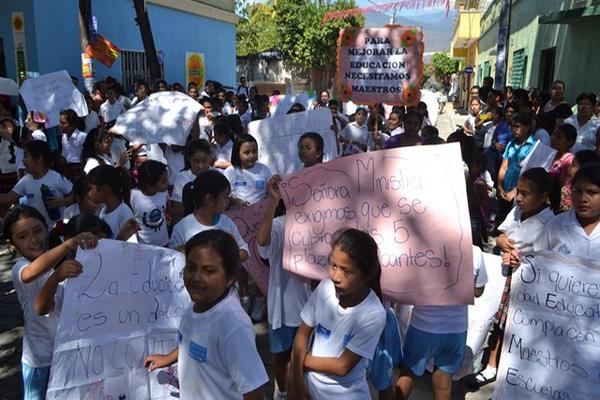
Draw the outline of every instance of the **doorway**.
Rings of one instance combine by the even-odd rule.
[[[545,49],[541,51],[540,62],[539,88],[549,93],[554,79],[555,64],[556,48],[554,47],[552,48]]]

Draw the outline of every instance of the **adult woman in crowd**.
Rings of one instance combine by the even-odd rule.
[[[549,132],[553,132],[557,125],[562,125],[566,119],[572,115],[571,107],[564,98],[565,84],[563,81],[558,80],[552,83],[551,97],[549,101],[544,104],[537,116],[538,126]]]

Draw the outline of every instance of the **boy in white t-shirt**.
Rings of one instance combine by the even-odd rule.
[[[434,362],[434,370],[432,378],[435,400],[450,400],[451,396],[452,375],[459,371],[462,365],[466,348],[468,321],[468,305],[432,306],[418,306],[414,305],[411,320],[404,344],[404,366],[396,384],[397,389],[406,400],[409,396],[415,381],[415,376],[422,376],[428,363],[432,358]],[[482,252],[479,247],[473,246],[473,264],[475,288],[475,297],[480,297],[488,280]]]
[[[105,126],[111,123],[116,120],[118,116],[125,112],[126,112],[126,108],[122,102],[118,100],[116,90],[110,86],[106,91],[106,95],[107,99],[100,107],[99,112],[99,116]]]

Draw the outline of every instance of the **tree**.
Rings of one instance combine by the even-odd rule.
[[[458,61],[451,59],[446,53],[440,52],[436,52],[432,57],[431,62],[431,66],[435,75],[436,79],[440,82],[445,78],[458,71],[458,67],[459,65]]]
[[[247,5],[242,9],[240,21],[237,26],[236,35],[236,47],[238,56],[244,56],[258,54],[267,50],[277,47],[278,43],[277,36],[277,29],[275,23],[273,7],[269,4],[256,3]]]

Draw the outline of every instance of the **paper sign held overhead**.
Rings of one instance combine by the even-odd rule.
[[[337,55],[337,85],[342,101],[352,101],[357,104],[363,104],[384,103],[396,105],[415,105],[419,102],[421,85],[423,74],[423,56],[424,48],[422,31],[415,27],[390,26],[383,28],[372,28],[362,29],[355,27],[349,27],[341,30],[338,40]]]
[[[368,232],[378,244],[382,269],[382,291],[387,298],[405,304],[425,305],[468,304],[473,303],[473,275],[471,229],[466,196],[464,172],[458,143],[433,146],[418,146],[380,151],[346,157],[312,167],[284,178],[281,188],[286,207],[286,225],[283,264],[290,271],[315,280],[327,277],[333,234],[340,228],[352,227]]]

